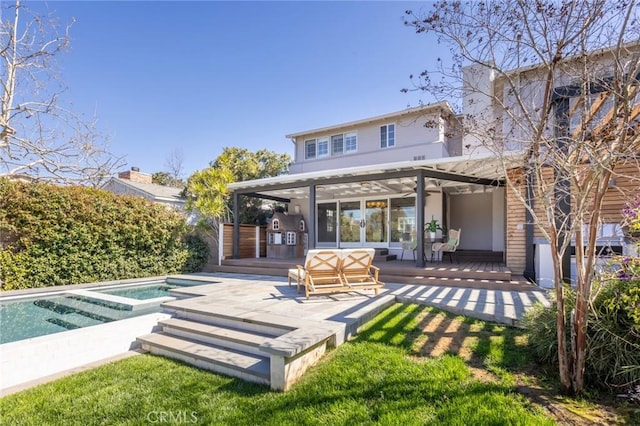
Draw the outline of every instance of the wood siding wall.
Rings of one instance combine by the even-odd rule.
[[[239,254],[240,258],[255,258],[256,236],[256,225],[248,225],[240,224],[240,247]],[[223,238],[223,257],[229,259],[233,258],[233,224],[225,223],[224,225]],[[259,234],[260,242],[260,257],[266,257],[266,227],[261,225]]]
[[[616,167],[614,178],[615,182],[607,192],[604,198],[601,219],[602,223],[621,223],[623,219],[622,212],[626,202],[632,199],[635,195],[640,194],[640,168],[635,162]],[[525,221],[525,209],[521,202],[516,196],[517,192],[512,188],[506,188],[506,265],[516,274],[523,273],[525,266],[526,244],[524,227]],[[521,171],[513,171],[510,177],[514,179],[519,178],[517,191],[524,196],[525,182]],[[534,210],[539,218],[546,218],[542,204],[534,202]],[[534,226],[534,238],[542,238],[543,234],[538,228]],[[522,223],[522,229],[517,228]]]
[[[516,189],[508,187],[505,192],[506,198],[505,202],[506,216],[506,264],[514,274],[519,275],[523,274],[526,264],[526,247],[525,230],[524,226],[526,222],[525,207],[518,198],[518,194],[524,196],[525,185],[521,171],[513,171],[510,176],[511,179],[521,178]]]

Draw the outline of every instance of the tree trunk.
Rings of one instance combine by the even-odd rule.
[[[552,250],[552,256],[554,271],[554,276],[556,296],[556,303],[557,311],[556,326],[558,345],[558,359],[560,380],[566,391],[570,391],[572,387],[572,381],[569,354],[566,344],[567,342],[566,334],[567,330],[566,323],[564,288],[562,277],[562,263],[561,256],[558,255],[558,251]]]

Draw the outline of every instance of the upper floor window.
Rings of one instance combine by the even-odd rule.
[[[331,155],[340,155],[357,151],[357,136],[356,131],[342,134],[332,135],[329,139],[328,137],[306,140],[305,143],[305,159],[313,159]]]
[[[305,158],[307,159],[316,158],[316,139],[311,139],[313,140],[309,140],[305,141]]]
[[[272,229],[275,230],[279,230],[280,228],[279,224],[279,220],[277,219],[273,219],[272,222]]]
[[[299,231],[304,232],[305,232],[305,224],[304,220],[300,220],[299,227]]]
[[[357,150],[357,137],[355,132],[352,132],[344,134],[344,150],[346,153],[351,152],[356,152]]]
[[[389,124],[380,127],[380,147],[383,148],[391,147],[395,146],[395,124]]]
[[[317,157],[320,157],[329,155],[329,145],[328,138],[318,138],[317,141],[316,145]]]
[[[332,155],[340,155],[344,153],[344,138],[342,134],[338,135],[335,135],[331,136],[332,148]]]

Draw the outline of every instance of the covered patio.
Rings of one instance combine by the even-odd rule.
[[[500,159],[489,153],[478,155],[401,162],[295,174],[229,184],[229,190],[233,193],[234,217],[238,218],[242,195],[286,204],[289,213],[303,214],[306,226],[306,249],[331,248],[373,247],[390,262],[399,258],[410,259],[416,269],[429,267],[431,243],[420,237],[427,222],[434,218],[444,230],[438,232],[437,241],[447,240],[446,229],[462,229],[461,242],[466,245],[463,262],[486,263],[486,254],[492,254],[490,264],[481,268],[492,270],[509,266],[509,255],[503,169],[504,158]],[[221,267],[231,267],[236,259],[240,258],[240,227],[237,221],[233,224],[231,253],[221,263]],[[509,168],[518,168],[522,158],[518,153],[507,159]],[[409,240],[415,250],[411,253],[406,251]],[[393,263],[387,262],[382,267],[391,271]],[[405,261],[399,269],[405,268],[410,264]],[[474,253],[478,255],[477,259],[468,256]]]

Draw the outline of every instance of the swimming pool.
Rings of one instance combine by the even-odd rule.
[[[0,301],[0,321],[1,325],[0,344],[102,324],[160,311],[160,303],[173,299],[170,294],[171,289],[190,285],[183,283],[168,283],[164,280],[113,286],[109,288],[90,288],[79,290],[63,291],[55,295],[44,295]]]

